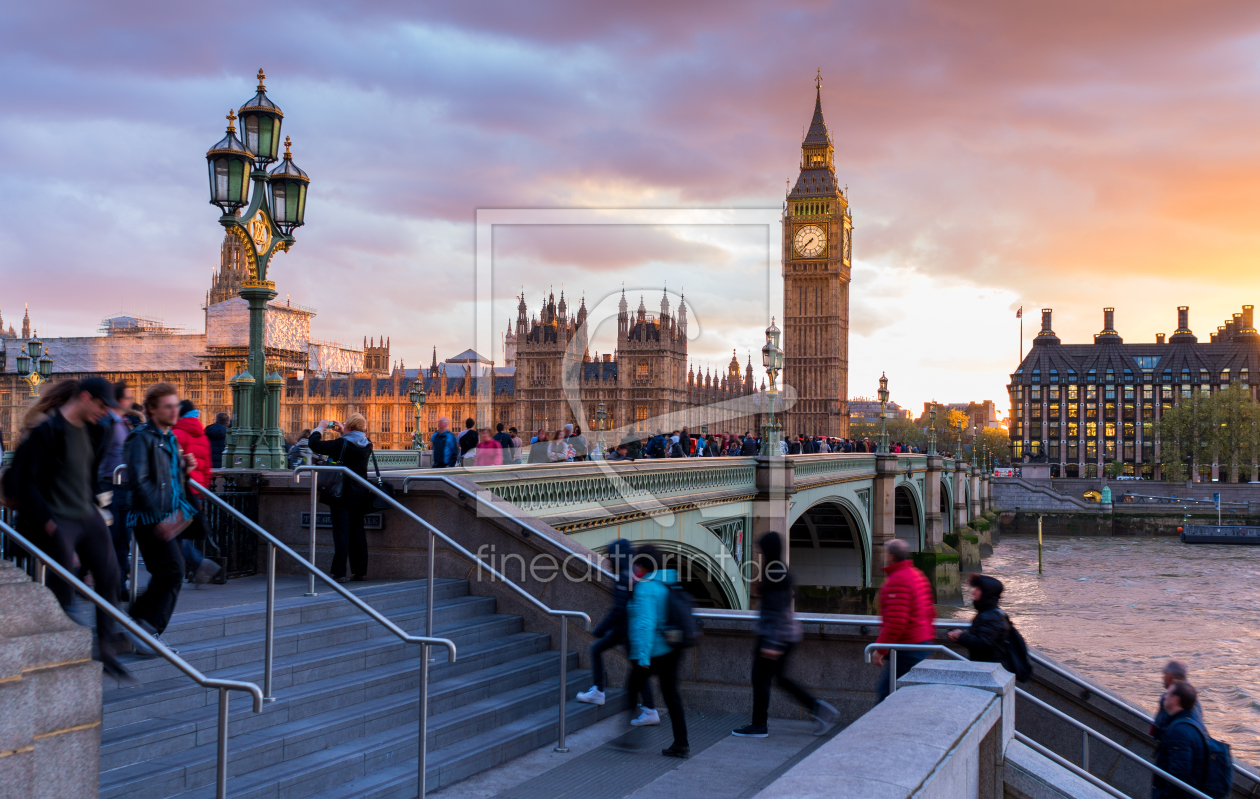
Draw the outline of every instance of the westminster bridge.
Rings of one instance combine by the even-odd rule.
[[[752,545],[766,531],[788,532],[790,563],[807,607],[818,610],[861,611],[880,581],[879,547],[893,536],[909,543],[944,599],[957,592],[959,563],[957,531],[989,510],[990,481],[966,461],[919,454],[834,454],[775,457],[735,457],[516,465],[439,470],[394,468],[384,472],[405,505],[440,527],[461,524],[455,512],[514,517],[588,557],[601,552],[616,538],[651,544],[682,561],[689,589],[705,605],[742,609],[750,608],[750,584],[756,575]],[[309,483],[298,483],[286,472],[263,472],[258,520],[296,547],[309,547]],[[415,559],[425,546],[392,510],[369,519],[368,538],[374,576],[404,578],[424,569]],[[331,537],[321,511],[316,543],[318,563],[331,553]],[[386,465],[400,467],[413,453],[383,453]],[[493,562],[496,552],[490,546],[478,553],[497,569],[513,565]]]

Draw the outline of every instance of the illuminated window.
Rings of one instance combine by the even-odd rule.
[[[1148,385],[1143,387],[1142,396],[1143,401],[1151,401],[1153,398],[1153,387]]]
[[[648,416],[648,407],[645,405],[639,404],[635,406],[634,414],[635,413],[635,422],[643,422],[647,420]]]
[[[1086,401],[1095,401],[1097,398],[1097,386],[1092,384],[1086,386]]]
[[[1086,424],[1086,439],[1092,441],[1097,438],[1097,431],[1098,427],[1097,422],[1089,421]]]
[[[1060,407],[1059,403],[1055,402],[1050,404],[1049,409],[1049,417],[1051,420],[1058,421],[1060,414]]]
[[[1030,401],[1039,402],[1041,398],[1041,387],[1039,384],[1035,384],[1030,387]]]
[[[1078,392],[1078,386],[1074,384],[1068,387],[1068,400],[1074,402],[1079,399]]]
[[[1125,439],[1132,439],[1135,434],[1135,426],[1133,422],[1125,420],[1123,429]]]
[[[1230,381],[1230,369],[1227,368],[1222,371],[1220,379],[1220,383],[1223,385],[1228,385]]]
[[[1208,370],[1205,368],[1200,368],[1200,384],[1206,384],[1210,383],[1210,376]]]
[[[1060,398],[1060,388],[1057,386],[1051,386],[1049,389],[1049,394],[1048,398],[1052,401],[1058,401]]]
[[[1067,426],[1068,438],[1075,439],[1079,437],[1079,424],[1076,422],[1069,422]]]
[[[651,370],[650,369],[650,364],[646,361],[640,361],[636,367],[636,377],[639,379],[646,379],[650,377]]]
[[[1068,412],[1067,414],[1069,419],[1077,419],[1079,416],[1079,405],[1075,403],[1069,403],[1067,407]]]
[[[1134,398],[1134,387],[1126,385],[1124,388],[1124,399],[1127,401],[1132,401]]]
[[[1240,371],[1239,375],[1239,379],[1241,383],[1248,384],[1249,382],[1249,370],[1247,367],[1243,367]]]
[[[1116,433],[1116,424],[1110,420],[1105,423],[1105,437],[1109,439],[1115,437]]]

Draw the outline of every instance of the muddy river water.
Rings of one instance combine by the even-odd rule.
[[[1254,766],[1260,762],[1260,547],[1209,545],[1188,546],[1168,538],[1045,538],[1042,575],[1038,576],[1036,537],[1005,537],[984,564],[984,571],[1006,584],[1002,602],[1030,644],[1153,714],[1161,688],[1160,671],[1168,658],[1184,661],[1204,703],[1205,721],[1211,734],[1231,744],[1235,758]]]

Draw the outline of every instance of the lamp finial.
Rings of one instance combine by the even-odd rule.
[[[261,67],[257,72],[258,86],[258,91],[265,91],[265,87],[264,82],[266,76],[264,71]]]
[[[287,136],[286,135],[285,144],[284,160],[291,160],[291,154],[290,150],[291,144],[291,137]]]
[[[237,117],[234,109],[229,109],[229,113],[226,117],[228,122],[227,133],[235,133],[235,121]]]

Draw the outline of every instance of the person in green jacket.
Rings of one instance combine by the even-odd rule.
[[[630,656],[632,669],[626,690],[635,697],[653,673],[659,677],[661,689],[670,718],[674,738],[673,745],[661,751],[663,755],[681,758],[689,757],[689,744],[684,712],[679,695],[677,675],[680,652],[672,648],[665,639],[664,628],[667,623],[670,586],[677,582],[676,570],[663,568],[661,553],[650,544],[643,544],[635,553],[632,562],[636,581],[628,609],[629,617]]]

